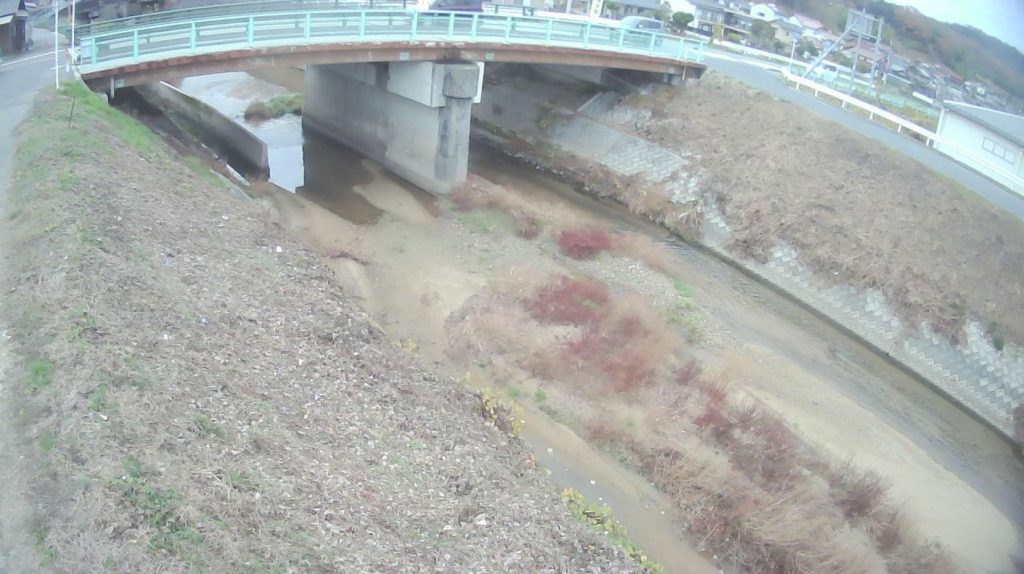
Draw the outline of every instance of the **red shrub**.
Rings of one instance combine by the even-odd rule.
[[[609,300],[607,288],[601,283],[591,278],[573,278],[562,275],[555,281],[544,286],[530,299],[524,303],[533,318],[539,321],[560,324],[583,325],[598,321]]]
[[[707,398],[709,402],[718,403],[723,403],[728,394],[728,385],[723,380],[716,378],[701,378],[697,380],[700,390]]]
[[[829,483],[833,498],[848,517],[863,517],[872,514],[881,504],[888,489],[888,485],[885,480],[874,472],[859,469],[849,461],[844,461],[830,471]]]
[[[676,382],[683,386],[688,386],[699,380],[702,373],[702,369],[699,363],[693,359],[689,359],[684,365],[676,370],[674,374],[674,378]]]
[[[612,245],[611,238],[607,232],[598,228],[578,228],[562,231],[558,239],[558,246],[563,254],[576,259],[587,259],[593,257],[602,251],[610,249]]]
[[[721,446],[725,447],[732,443],[735,424],[724,411],[721,403],[717,402],[709,401],[705,406],[704,412],[694,420],[694,424],[699,431],[712,438]]]
[[[647,385],[653,381],[657,369],[664,364],[671,349],[671,340],[666,333],[637,315],[628,313],[615,313],[612,317],[589,325],[578,338],[565,344],[563,351],[566,359],[574,359],[592,371],[603,375],[611,384],[611,390],[618,392],[631,391]]]

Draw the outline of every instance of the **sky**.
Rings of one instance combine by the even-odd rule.
[[[891,3],[913,7],[923,14],[941,21],[972,26],[1013,46],[1024,53],[1024,0],[887,0]]]

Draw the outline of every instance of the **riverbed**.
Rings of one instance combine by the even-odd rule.
[[[642,222],[615,205],[583,196],[571,185],[482,145],[471,147],[471,172],[561,212],[565,217],[600,221],[609,227],[642,233],[671,245],[676,271],[692,289],[700,311],[700,359],[720,370],[752,396],[779,413],[806,438],[839,457],[850,457],[891,479],[893,493],[926,535],[946,543],[961,563],[977,571],[1011,571],[1009,556],[1019,551],[1016,525],[1022,524],[1021,465],[1004,441],[894,366],[800,306],[700,250],[674,240],[661,228]],[[270,184],[257,189],[291,231],[323,256],[342,285],[357,297],[393,338],[458,377],[447,354],[448,318],[488,284],[519,264],[548,265],[545,247],[503,237],[492,228],[501,223],[454,214],[449,205],[417,189],[352,151],[303,131],[298,115],[246,125],[269,145]],[[557,484],[578,488],[591,499],[608,502],[639,545],[673,572],[713,571],[711,562],[687,542],[668,502],[643,479],[606,454],[594,450],[558,417],[559,409],[523,399],[526,438]],[[184,80],[180,87],[239,120],[247,103],[296,89],[294,76],[269,81],[240,72]],[[494,386],[486,370],[470,373],[468,385]],[[618,273],[610,263],[596,272]]]

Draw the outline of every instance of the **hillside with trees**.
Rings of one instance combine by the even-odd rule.
[[[816,18],[835,32],[841,32],[845,25],[847,10],[851,7],[865,10],[885,20],[886,26],[884,40],[893,44],[897,52],[943,64],[965,80],[986,79],[1019,99],[1024,97],[1024,54],[1013,47],[973,27],[941,22],[924,15],[913,9],[892,4],[883,0],[852,0],[845,5],[818,0],[777,0],[779,6]]]

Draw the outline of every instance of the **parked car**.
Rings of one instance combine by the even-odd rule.
[[[637,16],[630,16],[620,20],[620,27],[625,28],[658,33],[666,33],[666,23],[656,19]]]

